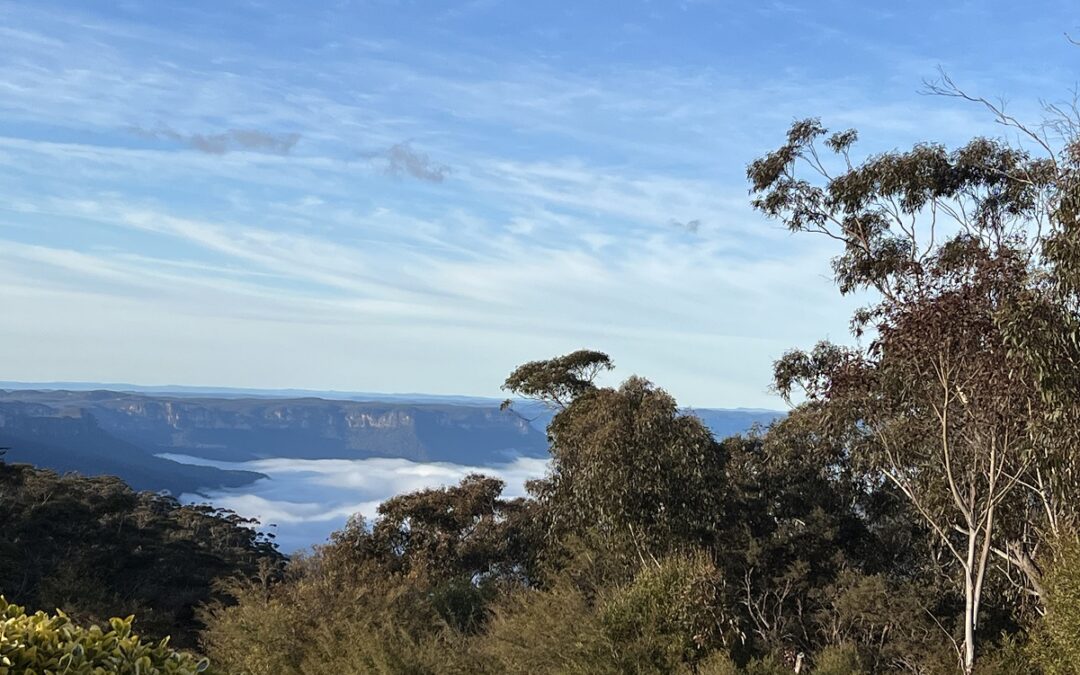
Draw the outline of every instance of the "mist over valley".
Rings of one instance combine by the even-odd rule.
[[[51,385],[7,383],[0,393],[0,446],[8,447],[6,461],[85,475],[117,475],[139,490],[166,491],[186,503],[209,503],[258,520],[286,553],[323,543],[355,514],[372,519],[380,502],[392,496],[421,489],[454,485],[470,474],[482,473],[505,480],[507,496],[524,496],[524,482],[545,476],[549,456],[545,431],[554,411],[541,403],[523,400],[502,411],[498,399],[413,394],[400,395],[321,392],[339,399],[315,397],[314,392],[167,387],[140,391],[99,389],[97,385],[64,383],[69,389],[38,388]],[[775,411],[703,409],[693,411],[721,438],[767,424],[783,415]]]

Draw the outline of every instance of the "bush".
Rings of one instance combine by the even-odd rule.
[[[41,611],[28,616],[22,607],[10,604],[0,596],[0,675],[56,672],[71,675],[106,673],[141,675],[169,674],[174,675],[191,675],[208,672],[209,661],[168,649],[167,638],[156,644],[143,642],[132,631],[133,617],[110,620],[110,629],[107,633],[95,625],[87,629],[75,624],[61,612],[51,616]]]
[[[781,663],[781,660],[772,655],[768,655],[763,658],[751,660],[747,665],[744,670],[745,675],[787,675],[793,672],[793,669]]]
[[[814,667],[811,672],[815,675],[864,675],[867,671],[863,666],[857,649],[852,645],[835,645],[824,648],[816,657]]]
[[[509,594],[496,605],[486,631],[473,639],[473,651],[478,662],[485,664],[489,672],[510,675],[615,675],[618,671],[612,664],[612,647],[588,598],[577,588],[565,582],[546,591],[523,589]]]
[[[1080,672],[1080,615],[1080,545],[1074,541],[1063,545],[1044,581],[1046,594],[1045,599],[1047,613],[1041,622],[1034,641],[1034,649],[1037,653],[1037,659],[1046,672],[1052,675],[1074,675]]]
[[[1026,675],[1043,675],[1044,671],[1032,657],[1033,653],[1037,652],[1037,643],[1029,640],[1026,634],[1019,633],[1011,635],[1007,634],[1001,636],[999,643],[986,649],[976,665],[975,671],[976,675],[1013,675],[1020,672]],[[1069,673],[1076,671],[1066,670],[1056,672]]]
[[[652,664],[658,672],[670,672],[683,664],[693,664],[722,643],[722,634],[729,622],[719,601],[722,585],[721,574],[705,554],[689,556],[672,556],[656,566],[645,566],[633,582],[616,593],[603,607],[601,615],[605,631],[614,646],[613,652],[626,664]]]

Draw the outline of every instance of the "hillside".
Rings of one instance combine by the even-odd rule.
[[[136,492],[115,477],[80,477],[0,461],[0,596],[31,609],[51,611],[59,607],[76,620],[103,625],[110,616],[138,614],[138,632],[156,640],[171,635],[173,644],[187,648],[196,647],[196,633],[202,627],[196,616],[197,608],[209,602],[229,600],[221,585],[227,579],[248,578],[283,561],[270,539],[253,530],[251,523],[230,512],[206,506],[186,506],[169,497],[146,492]],[[80,668],[69,672],[90,672]]]
[[[243,486],[263,477],[260,473],[187,465],[157,457],[144,449],[110,434],[101,428],[94,417],[79,410],[60,411],[43,405],[0,402],[0,447],[7,448],[3,459],[10,463],[27,463],[61,472],[76,472],[86,476],[116,475],[138,490],[168,491],[174,495],[206,489]]]
[[[333,400],[312,397],[290,398],[174,395],[96,390],[0,390],[0,447],[10,447],[7,460],[89,475],[118,475],[137,489],[166,490],[178,494],[244,486],[263,476],[259,473],[177,463],[159,455],[183,455],[216,461],[237,462],[268,458],[315,459],[362,459],[382,457],[477,466],[499,465],[517,456],[547,458],[548,446],[545,430],[553,411],[535,402],[519,401],[511,411],[500,411],[496,401],[480,399],[446,401],[418,396],[412,403],[397,398],[375,401]],[[767,424],[781,414],[762,410],[692,410],[720,438],[745,431],[757,424]]]
[[[91,416],[103,432],[153,453],[169,452],[217,460],[240,461],[269,457],[316,459],[395,457],[419,461],[447,461],[473,465],[504,461],[512,455],[546,456],[547,444],[544,435],[515,413],[499,411],[496,406],[339,401],[314,398],[288,399],[158,396],[107,391],[31,391],[0,392],[0,405],[17,404],[38,414]]]

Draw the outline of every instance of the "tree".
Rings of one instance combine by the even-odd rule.
[[[1038,515],[1030,508],[1033,498],[1060,505],[1062,486],[1046,480],[1064,451],[1045,430],[1076,400],[1054,399],[1038,363],[1046,351],[1024,348],[1032,343],[1020,328],[1036,307],[1050,325],[1035,336],[1056,347],[1062,346],[1063,318],[1071,315],[1056,285],[1048,282],[1058,266],[1052,253],[1071,231],[1058,216],[1062,175],[1055,161],[997,141],[979,138],[951,152],[938,145],[924,144],[907,151],[872,156],[857,165],[850,154],[857,135],[851,130],[831,135],[815,119],[794,123],[784,146],[749,165],[755,207],[797,232],[814,232],[838,241],[843,251],[832,262],[840,292],[868,291],[878,299],[853,317],[854,334],[873,336],[867,347],[845,348],[823,343],[810,352],[790,352],[776,364],[776,389],[790,401],[798,391],[822,410],[829,431],[849,439],[853,455],[870,476],[889,482],[903,494],[957,566],[957,582],[964,595],[963,634],[956,647],[966,672],[974,667],[982,597],[995,554],[1027,573],[1037,593],[1037,576],[1025,566],[1023,542]],[[829,161],[819,144],[822,139],[837,161]]]
[[[140,631],[157,640],[169,635],[177,646],[192,647],[201,624],[195,615],[197,606],[210,601],[227,599],[219,584],[235,576],[251,578],[275,570],[283,559],[273,544],[253,527],[253,522],[228,511],[207,506],[183,506],[174,499],[147,492],[137,493],[117,478],[63,475],[25,465],[0,463],[0,593],[32,609],[62,609],[74,619],[83,623],[103,623],[114,615],[136,614]]]
[[[403,574],[437,581],[452,579],[478,580],[522,574],[528,566],[520,514],[526,507],[524,500],[505,500],[501,496],[505,483],[495,478],[472,473],[455,486],[422,490],[393,497],[378,506],[378,516],[370,526],[362,518],[354,518],[345,529],[333,535],[333,544],[326,550],[329,555],[346,557],[357,563],[370,562],[387,574]]]
[[[536,396],[561,408],[547,429],[553,458],[549,475],[531,487],[548,519],[550,534],[556,539],[571,533],[597,532],[616,547],[625,543],[625,551],[643,563],[653,563],[680,546],[710,544],[714,539],[724,500],[724,453],[700,419],[681,412],[672,396],[640,377],[630,377],[619,388],[599,388],[592,384],[592,377],[601,369],[611,368],[610,358],[600,352],[579,352],[547,361],[531,362],[513,372],[504,386],[519,395]]]
[[[528,362],[515,369],[504,383],[503,388],[524,397],[539,400],[558,409],[564,408],[580,395],[594,389],[594,382],[599,373],[613,369],[614,365],[607,353],[589,350],[580,350],[552,359]],[[504,409],[511,405],[511,400],[503,402]]]

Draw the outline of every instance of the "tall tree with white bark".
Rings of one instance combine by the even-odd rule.
[[[784,145],[748,167],[757,208],[797,232],[814,232],[835,239],[843,249],[833,262],[836,281],[842,293],[863,292],[872,302],[853,317],[853,331],[863,344],[851,348],[822,343],[810,352],[791,351],[776,364],[776,388],[790,400],[801,394],[822,407],[826,426],[850,439],[852,455],[870,479],[888,483],[904,495],[942,549],[965,606],[955,641],[959,663],[970,673],[976,661],[981,604],[990,574],[1016,571],[1026,594],[1038,596],[1042,590],[1033,551],[1072,514],[1067,497],[1075,485],[1068,420],[1076,420],[1077,394],[1068,366],[1078,362],[1076,296],[1066,283],[1074,258],[1078,229],[1063,209],[1074,187],[1069,174],[1080,156],[1072,142],[1055,151],[1046,134],[1033,133],[1034,149],[980,137],[953,151],[926,143],[907,150],[853,160],[854,130],[830,135],[815,119],[794,123]],[[1029,131],[988,103],[1004,123]],[[964,95],[946,81],[938,92]]]

